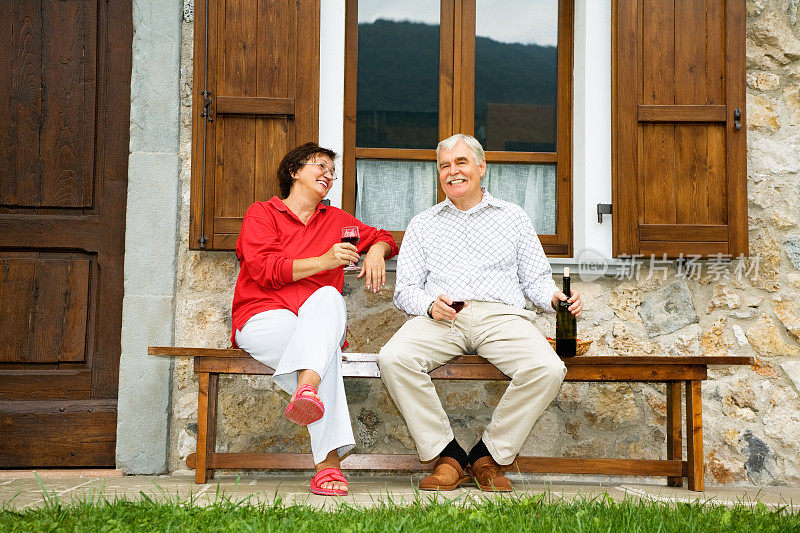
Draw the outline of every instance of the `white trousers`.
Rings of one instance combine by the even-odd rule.
[[[435,321],[427,317],[418,316],[405,323],[381,349],[378,360],[382,378],[396,405],[403,415],[422,461],[433,460],[454,437],[449,421],[428,373],[458,355],[477,354],[487,359],[512,380],[494,411],[491,422],[485,429],[482,438],[493,458],[501,465],[510,464],[515,458],[536,421],[556,396],[566,373],[566,368],[545,338],[531,322],[532,312],[495,302],[469,301],[467,306],[457,316],[455,327],[457,335],[448,335],[450,321]]]
[[[289,394],[293,394],[297,387],[299,370],[311,369],[321,377],[318,393],[325,407],[323,418],[307,426],[311,439],[312,452],[315,464],[322,462],[331,450],[337,450],[340,458],[352,449],[355,444],[345,393],[341,365],[341,349],[346,329],[346,309],[343,297],[334,287],[326,286],[313,293],[299,309],[298,316],[286,309],[271,310],[259,313],[250,318],[240,331],[236,330],[236,341],[238,346],[262,363],[274,369],[273,382]]]

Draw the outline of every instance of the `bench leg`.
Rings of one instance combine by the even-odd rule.
[[[667,429],[667,460],[682,460],[683,453],[682,446],[682,437],[681,433],[682,429],[681,412],[681,382],[666,382]],[[684,479],[680,476],[667,476],[667,485],[673,487],[681,487]]]
[[[196,483],[202,484],[213,477],[213,469],[208,468],[209,456],[214,453],[216,440],[216,413],[218,382],[218,374],[204,373],[199,373],[198,416],[198,428],[196,458]]]
[[[704,491],[704,460],[702,430],[702,413],[701,380],[692,381],[686,381],[686,415],[687,437],[687,473],[688,489],[695,491]]]

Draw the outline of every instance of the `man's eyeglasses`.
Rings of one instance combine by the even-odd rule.
[[[329,169],[324,163],[316,162],[307,162],[302,165],[313,165],[318,167],[323,173],[323,175],[329,175],[332,181],[337,179],[335,173],[335,169]]]

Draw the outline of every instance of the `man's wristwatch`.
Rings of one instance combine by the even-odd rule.
[[[432,309],[435,302],[435,300],[431,302],[427,309],[427,314],[429,317],[429,318],[433,319],[432,313]]]

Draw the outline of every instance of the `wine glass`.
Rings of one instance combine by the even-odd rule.
[[[357,226],[347,226],[342,228],[341,239],[341,243],[349,243],[357,246],[360,240],[359,229]],[[344,271],[355,271],[359,269],[351,260],[348,265],[344,267]]]
[[[449,305],[456,311],[454,312],[458,313],[463,309],[465,305],[465,301],[454,301]],[[453,336],[457,334],[454,328],[454,324],[455,318],[451,319],[450,328],[447,335]]]

